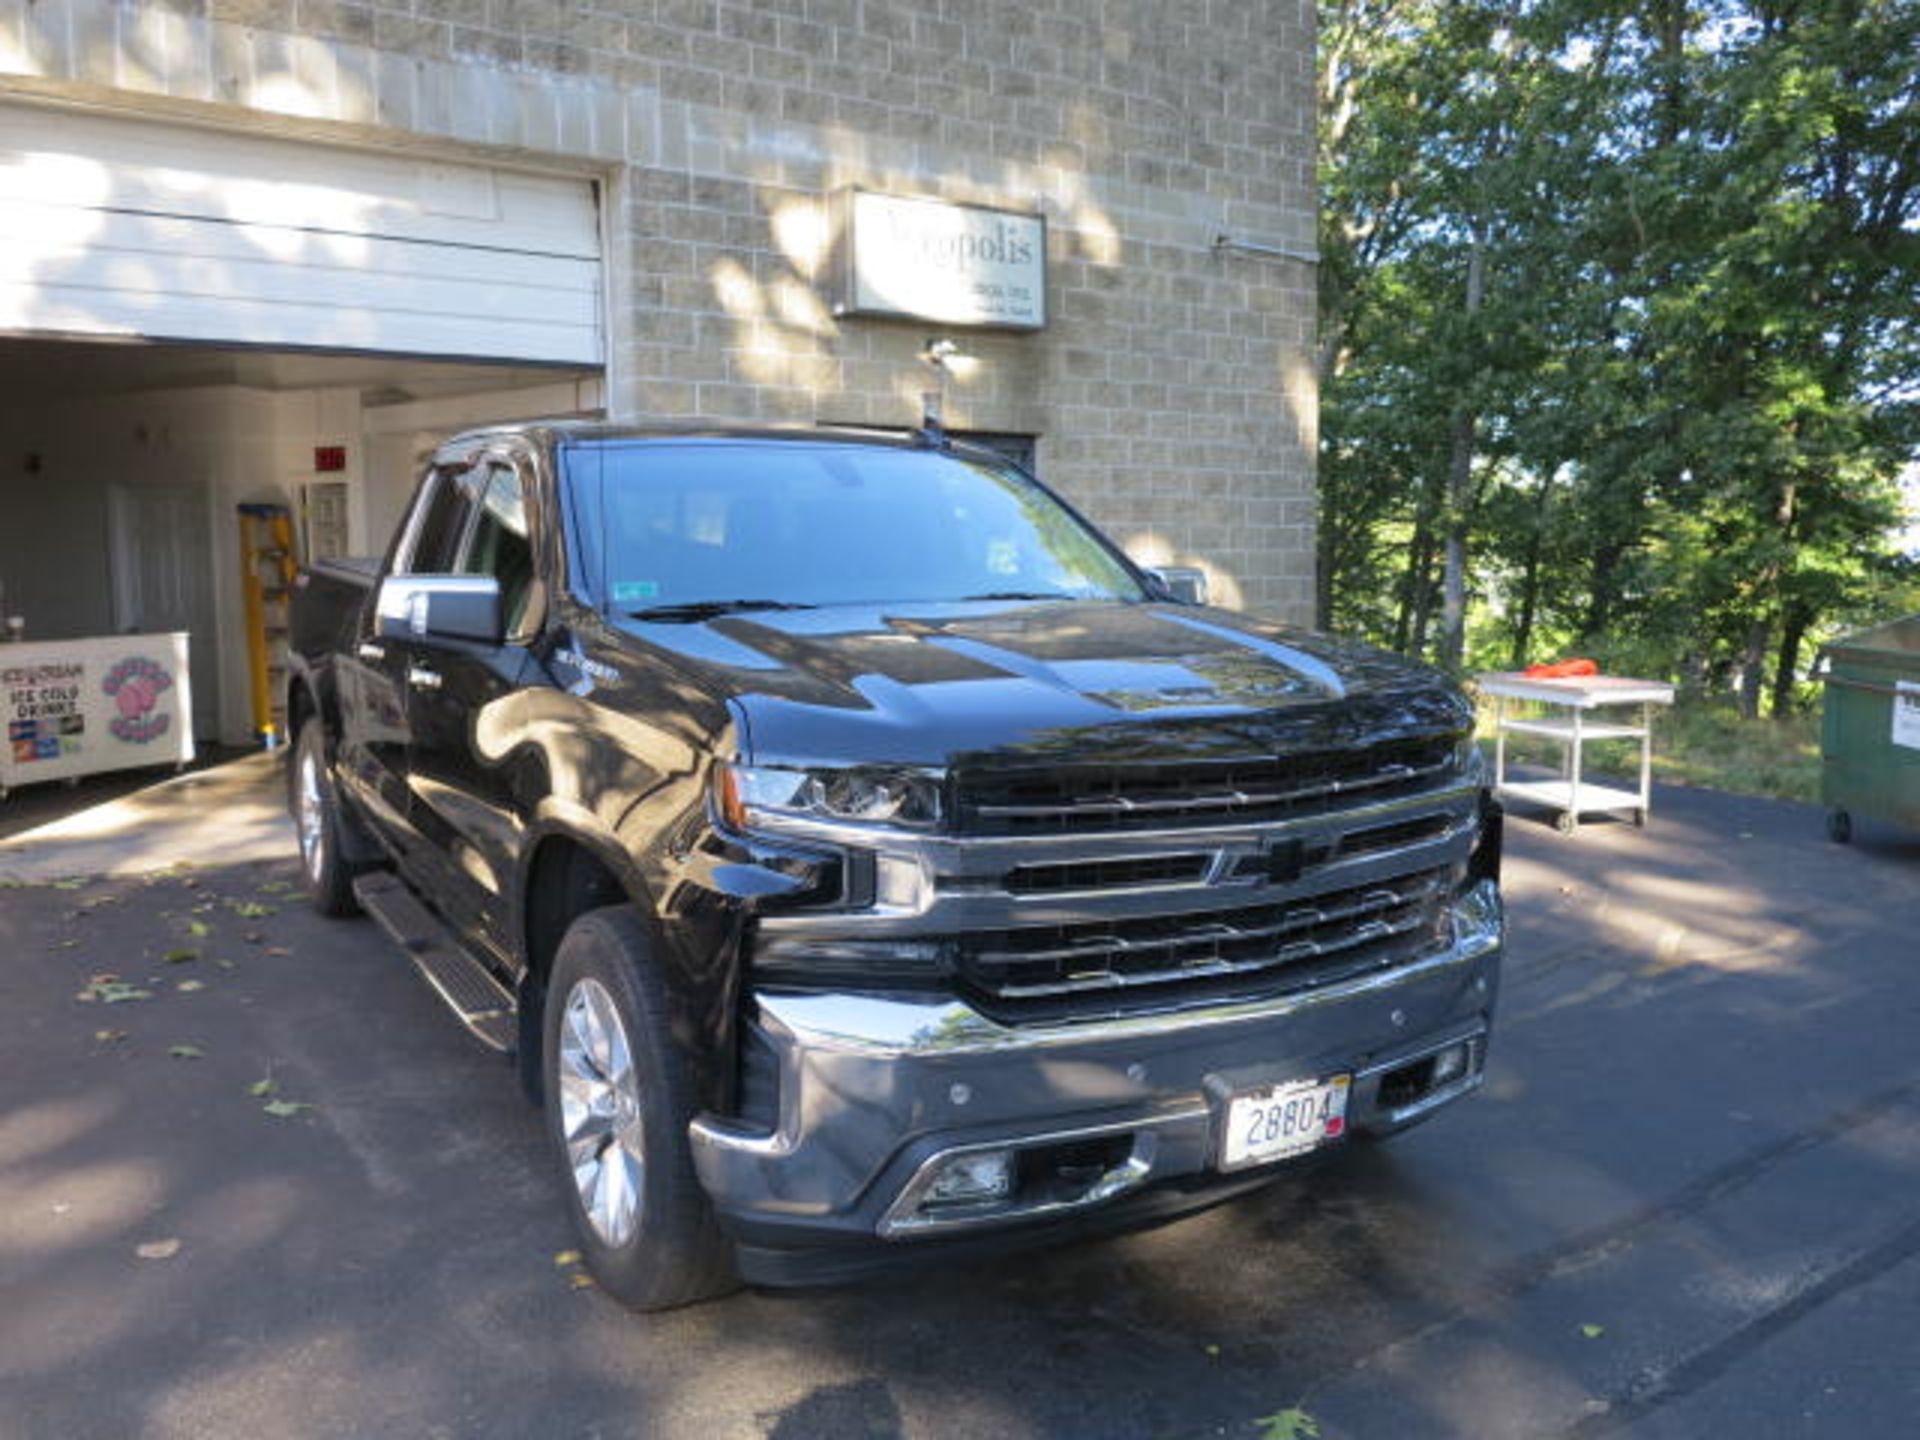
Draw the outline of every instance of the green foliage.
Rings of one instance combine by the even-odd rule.
[[[1261,1440],[1311,1440],[1321,1434],[1318,1421],[1302,1408],[1291,1407],[1254,1420]]]
[[[1818,642],[1835,631],[1914,607],[1920,564],[1896,552],[1897,478],[1920,436],[1920,5],[1913,0],[1812,0],[1792,5],[1706,0],[1327,0],[1322,5],[1321,622],[1428,658],[1460,652],[1471,669],[1581,652],[1622,670],[1677,679],[1695,694],[1738,693],[1744,715],[1792,709]],[[1450,536],[1464,556],[1468,606],[1451,635],[1442,595]]]

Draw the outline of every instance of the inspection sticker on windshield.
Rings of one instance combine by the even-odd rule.
[[[1897,680],[1893,706],[1892,743],[1903,747],[1920,749],[1920,683]]]
[[[1219,1166],[1224,1171],[1260,1164],[1307,1152],[1344,1133],[1351,1075],[1342,1074],[1323,1080],[1293,1082],[1233,1095],[1226,1109]]]

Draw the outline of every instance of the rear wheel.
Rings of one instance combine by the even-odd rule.
[[[321,721],[315,716],[300,728],[291,760],[290,781],[292,804],[304,873],[312,902],[322,914],[338,917],[358,913],[359,907],[352,890],[352,870],[344,858],[339,800],[326,759],[325,735]]]
[[[686,1128],[695,1111],[685,1063],[671,1036],[665,991],[653,969],[644,925],[630,909],[610,906],[576,919],[559,947],[549,981],[543,1031],[548,1126],[567,1176],[571,1210],[589,1269],[602,1288],[635,1310],[664,1310],[721,1294],[735,1285],[728,1253],[694,1169]]]

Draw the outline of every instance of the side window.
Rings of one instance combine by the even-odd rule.
[[[458,573],[493,576],[500,581],[505,631],[510,637],[519,633],[526,610],[534,572],[522,479],[513,467],[494,462],[484,468],[484,488],[480,490],[478,514],[457,569]]]
[[[415,536],[407,574],[453,574],[460,543],[473,507],[471,470],[436,469]]]

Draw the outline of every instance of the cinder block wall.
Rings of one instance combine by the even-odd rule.
[[[1215,254],[1218,233],[1306,251],[1314,245],[1313,8],[1308,0],[511,0],[144,0],[0,0],[0,96],[154,110],[377,146],[453,143],[510,162],[589,169],[607,181],[612,304],[610,403],[626,417],[910,423],[929,377],[916,355],[937,326],[831,316],[822,269],[832,237],[827,196],[847,184],[1039,211],[1049,220],[1049,329],[1035,335],[960,335],[973,363],[948,400],[952,426],[1039,434],[1041,472],[1145,559],[1206,564],[1221,599],[1304,623],[1311,615],[1315,423],[1313,270],[1297,261]]]

